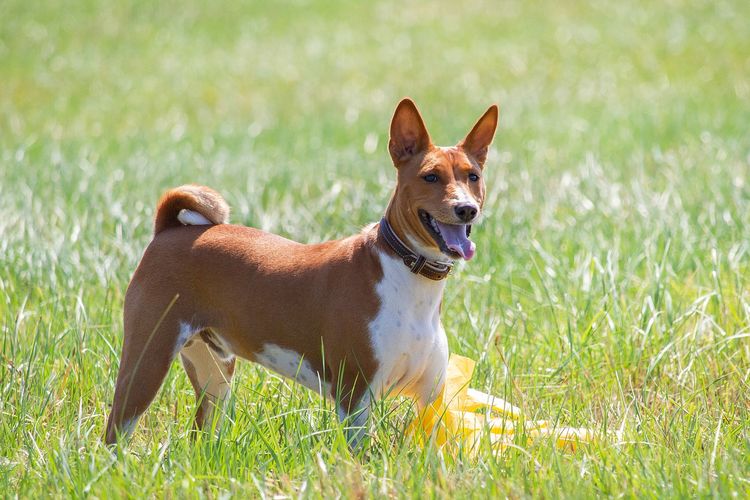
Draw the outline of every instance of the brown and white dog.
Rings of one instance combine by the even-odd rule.
[[[153,237],[128,287],[124,307],[124,342],[112,409],[107,424],[105,442],[114,443],[119,435],[129,435],[157,393],[174,358],[179,354],[198,399],[196,425],[202,429],[211,423],[212,412],[228,398],[236,357],[255,361],[322,394],[335,398],[339,417],[356,429],[347,436],[354,445],[362,436],[372,400],[388,393],[412,396],[421,407],[434,399],[443,385],[448,354],[447,339],[439,318],[445,280],[455,259],[472,259],[476,246],[468,239],[472,223],[480,216],[485,194],[483,167],[497,126],[498,108],[491,105],[462,142],[452,148],[434,146],[414,102],[404,98],[397,107],[390,128],[389,150],[399,178],[383,220],[346,239],[303,245],[253,228],[228,224],[229,207],[218,193],[204,186],[184,186],[165,192],[158,205]]]

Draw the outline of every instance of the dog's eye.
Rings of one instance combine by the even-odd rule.
[[[438,180],[438,176],[435,174],[428,174],[424,176],[423,177],[423,178],[426,182],[431,183],[437,182]]]
[[[479,176],[477,174],[473,173],[470,173],[468,177],[471,182],[475,182],[479,180]]]

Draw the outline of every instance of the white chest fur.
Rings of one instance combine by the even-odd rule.
[[[401,260],[381,252],[379,256],[384,276],[375,288],[381,302],[380,310],[369,325],[372,345],[379,367],[371,383],[371,389],[376,397],[387,394],[416,396],[420,402],[426,402],[436,387],[441,387],[447,360],[447,340],[440,321],[440,307],[445,281],[433,281],[409,272]]]

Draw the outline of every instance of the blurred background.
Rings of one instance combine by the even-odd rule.
[[[147,234],[154,203],[163,188],[187,181],[214,185],[229,197],[238,220],[306,239],[328,238],[379,217],[394,179],[386,149],[388,123],[395,104],[405,95],[416,99],[437,144],[455,144],[492,101],[500,104],[501,119],[490,170],[491,210],[498,231],[533,222],[533,231],[561,224],[584,224],[593,208],[621,226],[631,216],[657,223],[660,215],[648,214],[648,190],[674,193],[658,211],[677,208],[696,218],[707,204],[745,222],[747,210],[731,205],[734,190],[743,189],[748,158],[747,122],[750,111],[747,3],[719,1],[616,2],[432,2],[210,2],[10,2],[0,5],[0,147],[4,214],[45,208],[43,231],[62,217],[85,234],[90,221],[100,219],[95,231]],[[17,238],[19,220],[6,216],[3,228]],[[322,199],[325,210],[313,210],[309,202]]]

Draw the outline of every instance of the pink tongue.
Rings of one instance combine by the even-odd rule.
[[[441,235],[446,243],[448,248],[449,249],[459,254],[463,259],[468,261],[474,256],[476,247],[474,243],[466,237],[466,225],[450,225],[435,221],[439,227]]]

